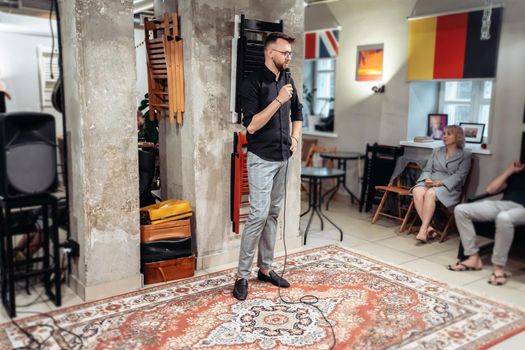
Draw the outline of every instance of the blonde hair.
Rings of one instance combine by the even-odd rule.
[[[457,125],[447,125],[444,130],[448,130],[455,135],[456,141],[456,146],[461,149],[463,149],[465,145],[465,138],[463,128]]]

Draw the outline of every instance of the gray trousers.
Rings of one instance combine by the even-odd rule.
[[[525,208],[521,205],[512,201],[497,201],[485,200],[480,202],[461,204],[456,206],[454,212],[457,226],[464,249],[465,255],[469,256],[477,253],[479,249],[476,243],[476,233],[473,225],[473,221],[480,222],[495,221],[496,226],[494,248],[491,262],[496,265],[505,266],[510,248],[514,235],[514,226],[525,224]]]
[[[249,183],[249,198],[250,206],[249,215],[243,231],[241,240],[238,273],[238,278],[243,278],[248,279],[250,274],[256,247],[258,246],[258,253],[257,266],[260,268],[271,270],[274,254],[274,248],[276,239],[277,221],[283,201],[285,189],[287,161],[268,161],[261,158],[250,152],[247,153],[247,163]]]

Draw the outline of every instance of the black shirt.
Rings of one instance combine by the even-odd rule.
[[[252,134],[247,133],[248,146],[248,150],[263,159],[270,161],[282,161],[288,159],[291,155],[290,117],[292,121],[303,121],[302,106],[299,101],[296,88],[292,78],[291,83],[294,90],[293,96],[289,101],[285,102],[263,127]],[[276,82],[276,75],[265,66],[260,69],[250,74],[243,82],[241,88],[241,104],[243,116],[243,126],[248,127],[252,120],[253,116],[266,108],[278,95],[280,90],[285,84],[284,74],[279,74],[279,80]]]
[[[5,113],[6,111],[5,93],[2,91],[0,91],[0,113]]]
[[[521,171],[510,176],[507,180],[507,186],[504,193],[502,200],[507,200],[512,201],[525,206],[525,171]]]

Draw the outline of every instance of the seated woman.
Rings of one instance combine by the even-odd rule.
[[[418,233],[416,239],[425,244],[429,238],[434,238],[436,234],[435,230],[430,224],[432,218],[436,207],[436,200],[440,202],[447,207],[451,207],[455,205],[459,202],[464,182],[471,165],[471,153],[463,149],[465,142],[464,134],[462,128],[456,125],[450,125],[445,128],[443,135],[444,146],[435,150],[425,166],[412,191],[415,206],[422,223]]]

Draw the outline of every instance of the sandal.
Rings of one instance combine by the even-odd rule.
[[[440,236],[439,232],[433,228],[428,231],[428,235],[426,236],[429,238],[427,239],[432,241],[439,238]]]
[[[472,267],[467,265],[463,262],[459,262],[454,265],[448,265],[447,268],[452,271],[458,272],[471,271],[478,271],[482,270],[482,267]]]
[[[500,274],[492,273],[490,278],[487,282],[492,285],[499,286],[504,285],[507,281],[508,276],[506,273]]]

